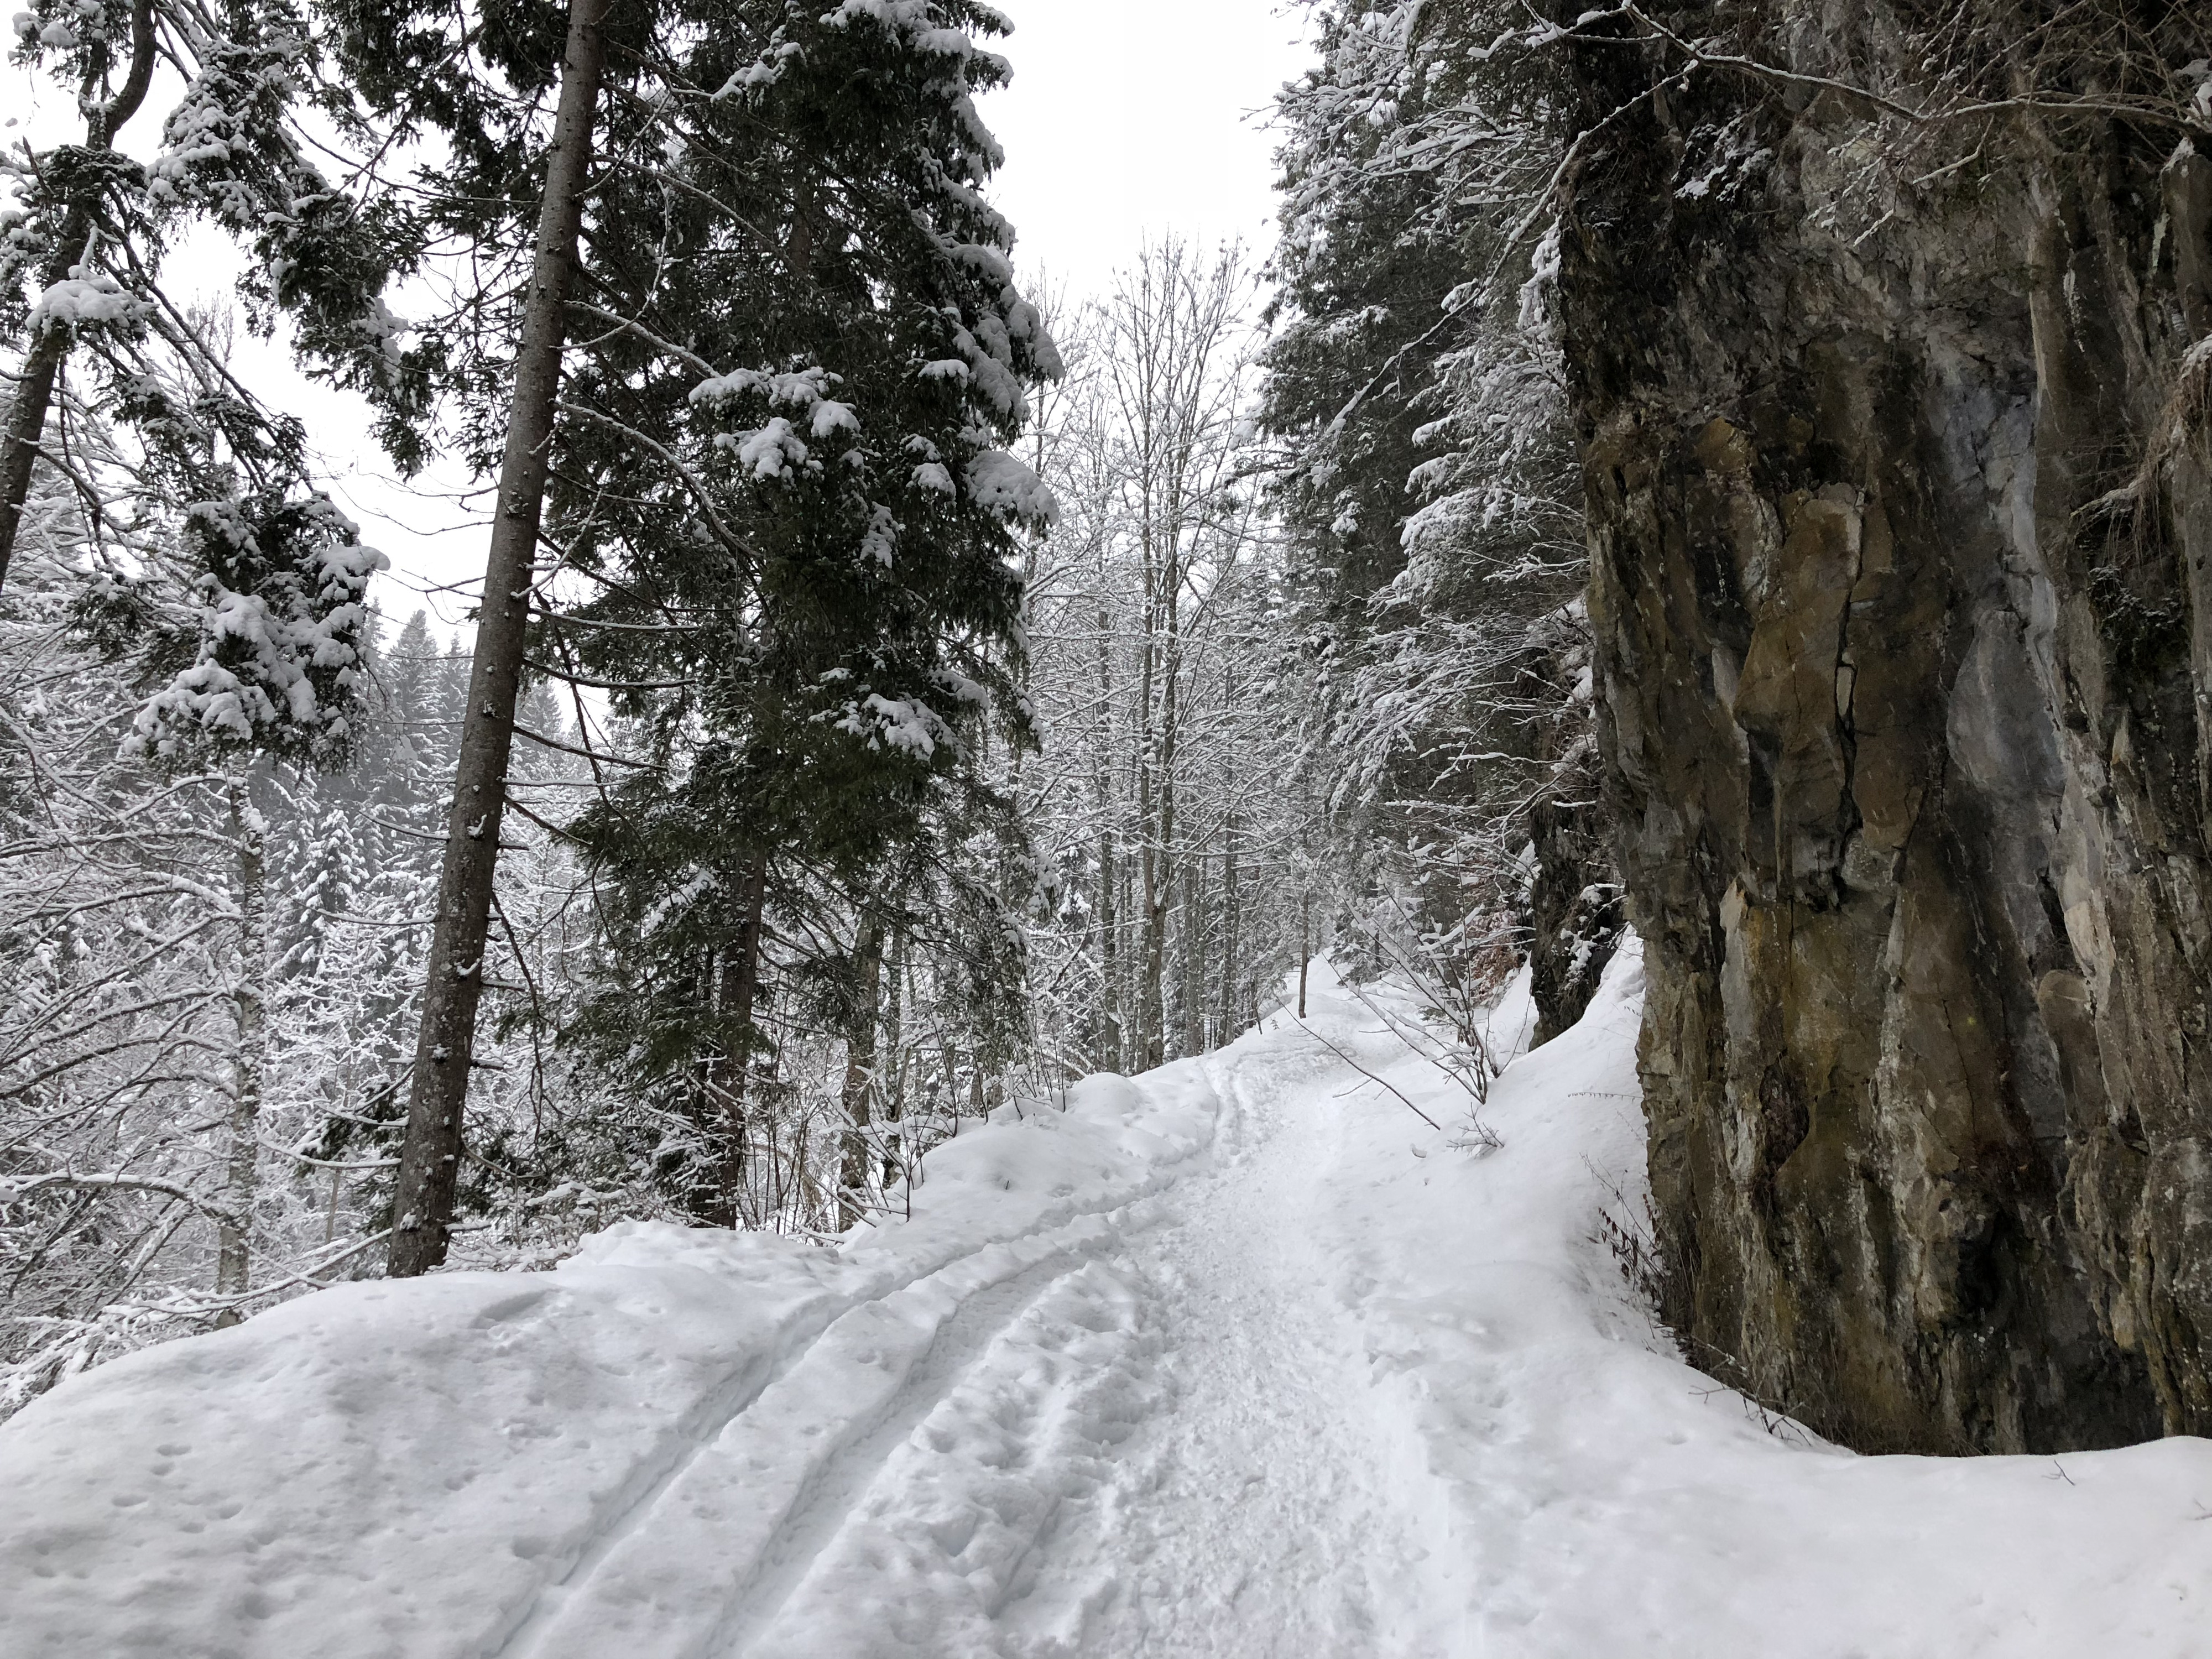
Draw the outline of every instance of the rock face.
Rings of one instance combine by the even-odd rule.
[[[1585,48],[1575,58],[1586,122],[1628,104],[1584,149],[1563,228],[1560,300],[1586,470],[1601,745],[1631,919],[1645,936],[1650,990],[1641,1055],[1670,1320],[1698,1363],[1855,1447],[1942,1452],[2053,1450],[2212,1430],[2212,141],[2180,125],[2005,111],[1974,126],[1887,121],[1863,99],[1717,69],[1690,74],[1673,48]],[[1899,85],[1914,11],[1836,1],[1729,8],[1743,56],[1855,85]],[[1687,39],[1717,27],[1710,9],[1646,8]],[[2175,14],[2107,3],[2155,43]],[[2059,64],[2061,92],[2118,83]]]
[[[1531,997],[1537,1016],[1531,1044],[1540,1045],[1573,1026],[1585,1012],[1620,941],[1626,924],[1624,899],[1606,838],[1597,744],[1586,735],[1556,761],[1552,789],[1531,811],[1532,842],[1537,857],[1529,895]]]
[[[1603,796],[1601,757],[1592,717],[1594,672],[1586,605],[1581,599],[1540,620],[1530,631],[1522,702],[1554,711],[1535,739],[1535,758],[1545,769],[1546,785],[1529,812],[1534,866],[1528,898],[1531,1000],[1538,1016],[1531,1042],[1538,1046],[1571,1028],[1583,1017],[1622,937],[1626,923],[1623,890],[1612,857]]]

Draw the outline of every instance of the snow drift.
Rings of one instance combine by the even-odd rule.
[[[1684,1366],[1629,1296],[1599,1235],[1599,1212],[1637,1203],[1641,1153],[1633,1057],[1641,971],[1632,944],[1577,1028],[1509,1067],[1485,1112],[1504,1149],[1472,1156],[1450,1085],[1324,981],[1310,1025],[1448,1127],[1437,1132],[1282,1014],[1214,1057],[1078,1085],[1062,1110],[1006,1110],[932,1155],[912,1212],[829,1249],[762,1236],[622,1226],[550,1274],[455,1274],[337,1289],[74,1379],[0,1430],[0,1649],[21,1653],[191,1656],[793,1655],[2193,1655],[2212,1576],[2212,1446],[2190,1440],[2060,1459],[1858,1459],[1820,1444]]]

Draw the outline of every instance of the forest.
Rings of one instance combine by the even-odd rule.
[[[2061,1455],[2212,1433],[2212,15],[2142,0],[1658,0],[1620,5],[1320,0],[1293,9],[1310,63],[1275,96],[1273,242],[1148,236],[1095,293],[1030,264],[997,198],[989,100],[1021,61],[1012,22],[977,0],[25,0],[10,60],[41,112],[5,138],[0,321],[0,1418],[127,1355],[244,1325],[365,1281],[574,1267],[670,1228],[840,1261],[939,1212],[1009,1125],[1203,1075],[1226,1101],[1268,1033],[1303,1032],[1438,1166],[1516,1157],[1513,1070],[1613,1044],[1569,1099],[1635,1101],[1626,1163],[1577,1154],[1571,1228],[1663,1352],[1765,1424],[1858,1453]],[[459,630],[411,599],[317,471],[328,442],[247,366],[272,344],[360,416],[359,446],[404,478],[458,465],[484,489],[481,584]]]
[[[0,560],[6,677],[0,1360],[9,1402],[143,1343],[217,1327],[322,1284],[438,1266],[544,1267],[611,1221],[647,1218],[828,1237],[898,1201],[921,1153],[1006,1101],[1211,1049],[1254,1023],[1289,968],[1328,940],[1415,975],[1462,1015],[1497,993],[1538,925],[1567,945],[1550,1017],[1570,1023],[1619,927],[1617,898],[1568,828],[1591,781],[1581,553],[1555,343],[1514,319],[1407,348],[1364,315],[1425,316],[1463,288],[1464,241],[1487,236],[1540,310],[1540,252],[1458,202],[1452,167],[1401,183],[1385,163],[1417,128],[1345,130],[1377,44],[1334,24],[1346,74],[1285,92],[1285,240],[1272,255],[1168,238],[1135,251],[1109,294],[1026,293],[986,189],[999,154],[971,101],[1006,76],[988,9],[851,3],[824,15],[781,4],[450,16],[434,9],[57,6],[19,19],[18,61],[77,95],[80,139],[13,154],[5,292],[15,340]],[[500,488],[484,606],[470,636],[387,611],[384,563],[314,478],[301,418],[266,401],[234,366],[241,333],[288,341],[315,376],[356,394],[400,469],[456,453]],[[1337,416],[1342,384],[1377,368],[1422,386]],[[236,300],[203,292],[204,240],[211,226],[236,246]],[[1382,265],[1347,233],[1407,245]]]

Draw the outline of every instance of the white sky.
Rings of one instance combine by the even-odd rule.
[[[1201,243],[1237,239],[1262,257],[1273,244],[1273,140],[1264,124],[1276,88],[1307,64],[1299,0],[995,0],[1017,32],[993,46],[1014,64],[1014,82],[980,105],[1008,158],[991,196],[1018,228],[1016,261],[1026,282],[1042,272],[1073,299],[1103,294],[1143,241],[1170,232]],[[459,624],[482,568],[489,498],[458,499],[471,483],[458,469],[434,468],[411,488],[399,483],[375,446],[359,402],[304,381],[283,350],[240,340],[247,375],[273,404],[306,417],[322,480],[394,565],[380,599],[395,623],[424,603],[447,624]],[[50,122],[70,114],[67,94],[43,88],[34,107],[21,70],[0,76],[11,116],[23,114],[41,143],[64,137]],[[235,268],[234,258],[211,246],[204,257],[211,271]],[[154,124],[125,137],[150,142]]]
[[[1203,242],[1239,238],[1261,255],[1273,246],[1273,137],[1264,127],[1276,88],[1306,66],[1303,7],[1280,0],[995,0],[1017,30],[994,47],[1014,64],[1013,84],[980,104],[1007,155],[993,196],[1018,228],[1017,261],[1026,274],[1042,266],[1074,294],[1102,294],[1144,238],[1170,231]]]

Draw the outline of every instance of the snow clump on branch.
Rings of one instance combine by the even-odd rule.
[[[343,747],[350,734],[347,710],[358,689],[361,637],[369,618],[365,598],[370,577],[389,563],[384,555],[359,543],[357,527],[319,495],[257,515],[239,500],[201,501],[186,508],[185,536],[200,544],[205,562],[188,622],[199,638],[193,659],[149,699],[135,718],[125,750],[175,758],[194,736],[324,754]]]
[[[1059,501],[1052,490],[1032,469],[1012,454],[1001,450],[988,450],[975,456],[967,469],[969,490],[979,505],[1048,526],[1057,521],[1061,514]]]

